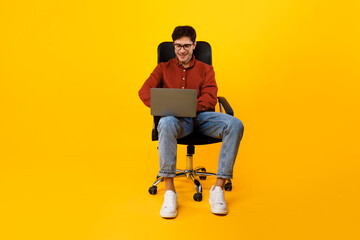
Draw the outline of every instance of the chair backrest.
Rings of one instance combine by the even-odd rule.
[[[205,136],[195,132],[181,139],[178,139],[178,144],[191,145],[201,145],[215,143],[220,142],[223,140]],[[212,53],[210,44],[204,41],[197,41],[197,45],[193,52],[197,60],[201,61],[207,64],[212,65]],[[158,47],[158,63],[162,62],[166,62],[171,59],[176,57],[174,49],[173,42],[162,42]],[[158,136],[157,127],[160,117],[154,116],[154,128],[152,132],[152,140],[154,141],[158,140]]]
[[[197,44],[193,52],[197,60],[201,61],[210,65],[212,65],[212,53],[210,44],[204,41],[197,41]],[[171,59],[176,57],[175,54],[174,49],[173,42],[162,42],[158,47],[158,63],[162,62],[166,62],[170,60]]]

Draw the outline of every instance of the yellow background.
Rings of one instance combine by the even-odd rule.
[[[0,0],[0,218],[0,239],[170,239],[197,238],[212,239],[359,239],[360,211],[359,149],[360,65],[360,5],[358,0],[328,1],[289,0],[219,1],[88,1]],[[177,180],[180,205],[178,218],[171,220],[160,219],[159,212],[163,198],[163,185],[160,185],[158,195],[153,196],[146,193],[158,170],[157,143],[151,141],[152,118],[149,111],[138,98],[137,92],[156,65],[156,49],[159,42],[171,40],[171,33],[176,25],[192,25],[197,31],[198,39],[210,42],[213,48],[213,62],[220,94],[229,100],[237,117],[244,122],[245,132],[236,164],[233,192],[225,192],[230,211],[227,217],[212,216],[208,202],[209,190],[215,179],[204,181],[204,199],[201,203],[191,200],[195,188],[185,180]],[[209,171],[216,171],[217,157],[220,145],[196,148],[195,165],[206,165]],[[179,168],[185,165],[185,146],[179,146]]]

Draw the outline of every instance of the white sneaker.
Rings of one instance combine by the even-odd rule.
[[[167,190],[164,195],[164,201],[161,209],[160,212],[161,217],[166,218],[175,218],[177,215],[177,210],[178,204],[177,197],[177,193],[171,190]]]
[[[228,211],[226,203],[224,197],[224,192],[222,188],[218,186],[212,186],[211,190],[210,191],[210,195],[209,202],[211,206],[211,212],[215,214],[219,214],[223,215],[227,214]]]

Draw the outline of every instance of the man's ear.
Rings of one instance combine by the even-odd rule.
[[[194,50],[197,44],[196,40],[194,43]]]

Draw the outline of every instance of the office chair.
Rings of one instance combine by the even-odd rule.
[[[195,145],[203,145],[217,143],[223,140],[205,136],[195,131],[187,136],[177,140],[177,144],[187,145],[187,154],[186,169],[183,170],[177,169],[176,177],[186,177],[190,180],[193,180],[197,192],[195,193],[193,197],[195,201],[202,201],[202,187],[200,182],[197,177],[198,175],[200,180],[205,180],[207,176],[216,176],[216,173],[207,172],[205,167],[199,167],[193,168],[193,155],[195,152]],[[209,43],[202,41],[198,41],[196,47],[193,52],[197,59],[210,65],[212,65],[212,56],[211,47]],[[175,57],[174,47],[172,42],[164,42],[158,45],[158,63],[167,61]],[[224,97],[218,97],[220,112],[224,109],[226,114],[234,115],[232,108]],[[152,132],[152,141],[158,141],[158,136],[157,127],[160,117],[154,115],[154,126]],[[157,179],[149,189],[149,193],[153,195],[157,194],[157,184],[164,181],[164,177],[156,176]],[[224,189],[228,191],[232,190],[232,184],[231,180],[227,180]]]

